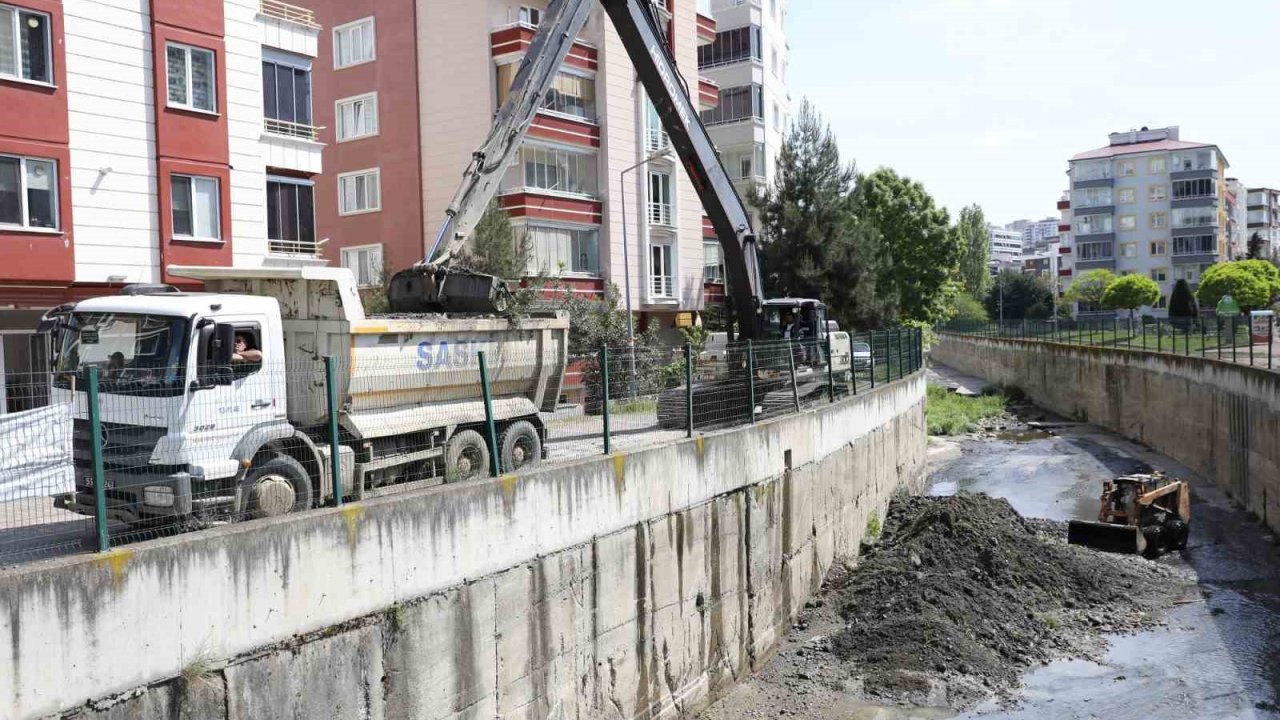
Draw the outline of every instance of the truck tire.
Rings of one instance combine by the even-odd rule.
[[[311,506],[312,496],[310,479],[304,467],[295,459],[286,455],[276,455],[250,468],[242,481],[246,496],[247,518],[274,517],[307,509]]]
[[[446,464],[446,482],[457,482],[485,477],[489,474],[490,456],[489,449],[482,435],[474,430],[463,430],[450,438],[447,444],[445,456]]]
[[[503,433],[499,442],[501,457],[501,468],[503,472],[515,472],[538,463],[542,456],[541,440],[535,426],[527,421],[518,421],[511,424]]]

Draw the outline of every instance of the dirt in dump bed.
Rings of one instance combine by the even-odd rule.
[[[1157,611],[1183,596],[1189,584],[1185,572],[1134,556],[1112,555],[1065,544],[1065,523],[1023,519],[1006,500],[964,492],[950,497],[899,497],[891,504],[880,541],[868,550],[855,569],[828,576],[828,595],[845,627],[827,638],[826,648],[860,678],[864,695],[898,703],[916,703],[943,696],[949,706],[961,708],[992,694],[1003,695],[1017,687],[1020,673],[1029,666],[1068,655],[1092,656],[1104,647],[1103,633],[1135,630],[1157,623]]]

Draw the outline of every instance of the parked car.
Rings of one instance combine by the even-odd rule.
[[[860,370],[869,370],[872,366],[872,359],[871,348],[869,344],[864,342],[852,342],[852,366],[855,371]]]

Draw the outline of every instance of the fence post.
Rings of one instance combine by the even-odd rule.
[[[1159,319],[1160,318],[1156,318],[1157,332],[1157,352],[1162,352],[1162,325]]]
[[[1206,335],[1204,318],[1200,316],[1195,318],[1195,319],[1199,326],[1201,339],[1201,357],[1206,358]]]
[[[92,444],[92,457],[93,483],[95,502],[95,523],[97,534],[99,552],[107,552],[110,548],[106,511],[105,476],[103,458],[103,441],[99,402],[99,375],[100,369],[96,366],[89,366],[88,371],[87,408]]]
[[[1231,320],[1232,342],[1231,340],[1232,358],[1233,363],[1237,362],[1238,327],[1238,316],[1232,316]]]
[[[1219,316],[1215,316],[1215,325],[1217,340],[1217,359],[1222,360],[1222,318]]]
[[[324,363],[327,394],[330,449],[330,469],[332,478],[335,501],[335,506],[339,507],[343,505],[344,491],[342,484],[338,418],[339,410],[335,365],[335,359],[331,356],[324,356]]]
[[[482,388],[482,394],[485,410],[487,436],[490,452],[490,471],[492,476],[497,477],[500,472],[500,460],[498,452],[496,429],[493,413],[491,391],[485,351],[478,351],[478,357]]]
[[[750,422],[754,423],[755,419],[755,389],[754,384],[755,368],[754,347],[752,339],[747,341],[748,381],[748,386],[749,416]]]
[[[787,350],[789,365],[789,371],[791,386],[793,393],[793,402],[795,411],[798,413],[801,409],[799,400],[797,379],[794,358],[793,340],[787,339]]]
[[[1112,347],[1118,347],[1118,318],[1113,316],[1113,332]]]
[[[607,344],[602,343],[600,353],[602,392],[603,450],[606,455],[611,454],[610,380],[609,371],[609,358]]]
[[[1274,319],[1274,315],[1268,317],[1268,355],[1267,359],[1268,365],[1267,364],[1268,369],[1272,369],[1272,355],[1273,353],[1272,348],[1274,341],[1274,334],[1273,329]]]
[[[835,391],[831,337],[830,332],[828,332],[825,341],[828,386],[829,402],[835,402]]]
[[[685,372],[687,437],[693,437],[694,425],[693,388],[693,361],[692,346],[687,341],[684,347],[685,368]]]
[[[1249,342],[1249,363],[1251,367],[1254,365],[1254,357],[1252,335],[1252,322],[1250,321],[1247,326],[1246,331],[1247,331],[1246,335]]]
[[[870,371],[871,389],[875,388],[876,384],[875,371],[876,373],[875,348],[875,331],[868,331],[868,343],[871,349],[870,356]]]

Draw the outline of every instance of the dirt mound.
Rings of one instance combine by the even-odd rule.
[[[830,649],[838,658],[856,663],[866,695],[907,703],[945,695],[947,703],[958,708],[992,693],[1002,694],[1016,687],[1021,669],[1065,655],[1088,655],[1102,647],[1101,633],[1131,630],[1154,624],[1154,612],[1181,596],[1187,580],[1176,570],[1137,557],[1108,555],[1065,544],[1065,524],[1022,518],[1007,501],[983,495],[962,493],[951,497],[900,497],[891,504],[880,542],[869,550],[835,596],[846,628],[831,639]]]

